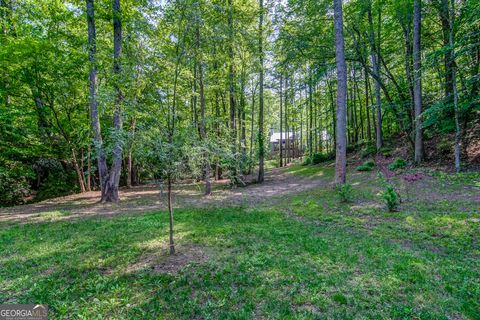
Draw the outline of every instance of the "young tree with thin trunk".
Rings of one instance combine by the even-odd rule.
[[[259,93],[259,105],[258,138],[259,146],[258,144],[259,152],[259,169],[257,182],[262,183],[264,180],[264,159],[265,155],[264,140],[264,73],[263,66],[264,62],[263,43],[263,0],[259,0],[259,7],[260,11],[259,22],[259,33],[258,37],[259,45],[259,53],[260,65],[259,80],[260,84]]]
[[[455,169],[457,173],[461,171],[460,146],[461,134],[459,116],[460,118],[460,113],[458,103],[458,93],[456,79],[456,57],[454,45],[454,32],[455,10],[455,0],[451,0],[450,15],[449,35],[450,55],[450,59],[452,75],[453,102],[454,106],[455,128]]]
[[[279,150],[279,167],[283,167],[283,131],[282,133],[283,127],[283,94],[282,90],[283,86],[283,77],[284,76],[280,75],[280,131]]]
[[[337,89],[337,107],[336,144],[336,162],[335,183],[338,185],[345,184],[346,180],[346,106],[347,84],[347,71],[345,59],[344,44],[343,18],[342,7],[342,0],[334,0],[334,25],[335,37],[336,59],[336,68],[338,84]]]
[[[423,135],[421,115],[422,111],[422,94],[421,71],[421,0],[414,0],[413,30],[413,53],[414,75],[414,107],[415,123],[415,162],[418,163],[422,162],[424,157]]]
[[[198,72],[200,96],[200,134],[202,142],[205,145],[202,147],[206,148],[207,138],[205,127],[205,96],[204,92],[203,71],[203,63],[201,58],[198,62]],[[208,152],[204,150],[203,155],[203,176],[205,183],[205,195],[211,195],[210,170],[210,165],[208,159]],[[196,40],[197,48],[199,49],[201,45],[200,34],[200,28],[197,23],[196,32]]]
[[[375,76],[375,91],[376,113],[376,144],[377,150],[380,150],[383,144],[382,124],[381,101],[381,96],[380,89],[381,91],[380,68],[380,41],[375,42],[375,35],[373,27],[372,7],[372,3],[373,2],[369,1],[368,8],[369,34],[370,38],[371,54],[371,58],[373,69],[373,73]],[[377,39],[380,39],[380,35],[378,31]],[[380,19],[380,11],[379,13],[379,21]],[[380,30],[380,25],[378,27]]]

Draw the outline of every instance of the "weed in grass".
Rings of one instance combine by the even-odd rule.
[[[357,167],[356,170],[359,171],[372,171],[375,166],[375,162],[373,160],[369,160],[365,162],[362,165]]]
[[[352,185],[348,183],[344,183],[336,186],[337,195],[338,195],[342,203],[343,202],[347,202],[351,201],[353,189],[352,191]]]
[[[407,163],[404,159],[400,158],[396,158],[393,162],[388,165],[388,167],[390,170],[394,170],[404,168],[407,164]]]

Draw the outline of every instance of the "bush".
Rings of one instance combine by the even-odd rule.
[[[383,147],[380,149],[380,153],[385,157],[390,157],[392,154],[392,149],[387,147]]]
[[[396,158],[392,163],[390,163],[388,167],[390,170],[394,170],[402,168],[406,166],[407,164],[407,163],[404,159],[400,158]]]
[[[312,163],[312,158],[310,157],[306,157],[303,162],[302,165],[304,166],[313,164]]]
[[[0,206],[11,206],[24,203],[25,202],[25,198],[31,194],[31,190],[28,181],[29,178],[33,177],[33,173],[29,167],[17,162],[13,162],[1,167],[0,168]]]
[[[314,165],[324,162],[335,159],[335,153],[331,152],[329,153],[315,153],[312,158],[311,161]]]
[[[373,160],[369,160],[365,162],[361,166],[357,167],[357,171],[372,171],[375,166],[375,162]]]
[[[345,183],[346,184],[337,185],[336,190],[341,202],[348,202],[351,200],[352,196],[352,188],[351,184]]]
[[[59,171],[54,173],[50,173],[46,179],[41,185],[35,198],[38,201],[50,198],[71,194],[77,191],[78,187],[76,182],[77,180],[76,174],[73,172],[68,173],[63,171]]]
[[[360,156],[363,158],[365,158],[373,155],[376,154],[376,146],[372,144],[367,144],[361,151]]]
[[[452,151],[452,144],[449,140],[445,139],[442,139],[437,145],[437,149],[441,154],[446,155],[451,153]]]
[[[387,205],[387,209],[391,212],[395,211],[398,205],[399,198],[397,193],[392,185],[387,183],[385,186],[385,190],[382,193],[382,197]]]

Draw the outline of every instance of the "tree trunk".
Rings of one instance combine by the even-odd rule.
[[[455,124],[455,169],[457,173],[461,171],[461,161],[460,157],[461,143],[460,117],[460,113],[458,105],[458,94],[456,82],[456,58],[454,44],[454,32],[455,10],[455,0],[451,0],[451,8],[450,17],[449,34],[450,56],[450,62],[452,66],[452,82],[454,110]]]
[[[283,167],[283,131],[282,133],[283,127],[283,94],[282,90],[283,86],[283,77],[284,76],[280,75],[280,131],[279,150],[279,167]]]
[[[336,166],[335,183],[338,185],[346,183],[346,105],[347,83],[347,70],[345,61],[344,42],[343,20],[342,5],[342,0],[334,0],[334,24],[335,34],[336,56],[336,64],[338,85],[337,90],[337,126],[336,130],[337,134],[336,141]]]
[[[371,55],[372,64],[373,68],[373,72],[376,78],[375,81],[375,89],[376,111],[376,119],[377,117],[376,126],[376,146],[378,151],[383,145],[382,128],[381,100],[380,92],[381,88],[380,77],[380,63],[379,59],[380,55],[380,42],[376,46],[375,39],[375,35],[373,29],[373,23],[371,5],[370,1],[368,9],[368,15],[370,35]],[[377,36],[380,37],[380,35]]]
[[[77,159],[76,153],[74,148],[71,149],[72,153],[72,159],[75,170],[77,174],[79,186],[81,193],[87,192],[86,191],[85,184],[84,182],[82,170],[79,165]]]
[[[128,147],[127,164],[127,179],[126,184],[127,188],[131,188],[132,187],[133,179],[132,171],[133,163],[133,154],[132,156],[133,150],[133,141],[135,133],[136,127],[136,118],[134,117],[131,124],[130,131],[130,139]]]
[[[205,100],[204,93],[203,72],[203,68],[202,61],[198,61],[198,72],[200,95],[200,134],[203,146],[205,150],[203,154],[203,176],[205,183],[205,195],[211,195],[210,170],[210,165],[208,157],[207,145],[207,137],[205,129]],[[196,30],[196,34],[197,48],[200,48],[200,30],[197,24]]]
[[[313,158],[313,103],[312,82],[312,78],[311,73],[310,71],[308,84],[309,96],[309,125],[310,129],[309,134],[309,156]]]
[[[257,182],[262,183],[264,180],[264,154],[265,150],[264,145],[264,92],[264,74],[263,65],[264,61],[263,52],[263,0],[259,0],[260,9],[259,26],[259,50],[260,68],[259,79],[260,83],[259,94],[259,120],[258,124],[259,128],[258,138],[259,144],[259,169]]]
[[[99,118],[97,95],[96,89],[97,83],[96,45],[96,31],[94,13],[94,0],[86,0],[86,6],[88,29],[89,64],[89,84],[90,106],[90,111],[93,134],[94,144],[96,151],[97,160],[99,175],[100,186],[103,199],[106,188],[106,184],[108,183],[108,170],[106,162],[106,157],[104,149]]]
[[[415,128],[415,162],[418,163],[422,162],[424,157],[423,135],[421,115],[422,111],[422,95],[421,72],[421,0],[414,0],[414,15],[413,19],[414,23],[413,30],[413,49],[414,71],[414,102],[415,122],[414,120]]]
[[[175,254],[175,250],[173,236],[173,214],[172,193],[172,183],[170,175],[169,175],[167,179],[168,200],[169,216],[169,228],[170,226],[169,233],[169,245],[170,251],[169,249],[170,255],[171,255]]]
[[[251,120],[251,126],[250,145],[250,162],[249,173],[251,173],[252,172],[253,156],[254,133],[254,126],[255,104],[256,88],[256,84],[254,88],[252,82],[252,89],[253,87],[252,96],[252,101]]]
[[[113,18],[114,40],[114,58],[113,62],[114,84],[115,91],[116,91],[114,115],[115,142],[112,154],[112,165],[106,189],[102,196],[102,202],[117,202],[119,199],[118,190],[120,177],[122,158],[123,144],[121,136],[122,124],[121,106],[123,99],[123,94],[120,88],[121,66],[120,58],[122,49],[122,30],[121,19],[120,0],[113,0]]]

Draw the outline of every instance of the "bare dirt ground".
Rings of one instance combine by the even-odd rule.
[[[97,216],[110,216],[128,213],[143,213],[167,208],[166,195],[166,188],[158,184],[149,184],[120,190],[120,203],[116,204],[104,203],[99,203],[100,191],[94,191],[46,200],[42,202],[6,208],[0,208],[0,222],[42,222],[51,218],[57,220]],[[179,183],[175,185],[174,196],[175,207],[223,207],[245,205],[254,207],[270,199],[299,192],[321,186],[329,185],[332,181],[322,178],[313,178],[299,176],[286,172],[285,168],[277,168],[267,171],[264,184],[249,184],[245,187],[229,188],[227,180],[213,181],[213,193],[209,196],[203,196],[203,183]]]
[[[117,204],[99,203],[100,193],[97,191],[71,195],[31,204],[7,208],[0,208],[0,222],[11,223],[25,223],[84,218],[98,216],[114,216],[122,214],[135,214],[167,209],[165,188],[157,183],[120,190],[121,201]],[[241,206],[253,207],[264,206],[278,201],[286,196],[318,188],[333,188],[332,178],[323,176],[319,174],[312,176],[304,176],[292,174],[285,168],[275,168],[267,172],[263,184],[249,184],[245,187],[229,188],[227,180],[214,181],[212,196],[203,196],[203,184],[199,182],[184,182],[176,184],[174,190],[174,201],[175,207],[194,208]],[[463,201],[476,208],[480,208],[480,189],[469,186],[460,186],[452,187],[441,183],[438,179],[421,173],[420,178],[413,181],[406,181],[404,175],[395,176],[397,188],[402,194],[402,202],[413,203],[420,201]],[[354,186],[359,184],[371,189],[376,176],[376,172],[364,173],[353,171],[349,173],[349,180]],[[376,158],[380,171],[382,171],[382,162]],[[352,163],[350,167],[354,170],[356,165]]]

